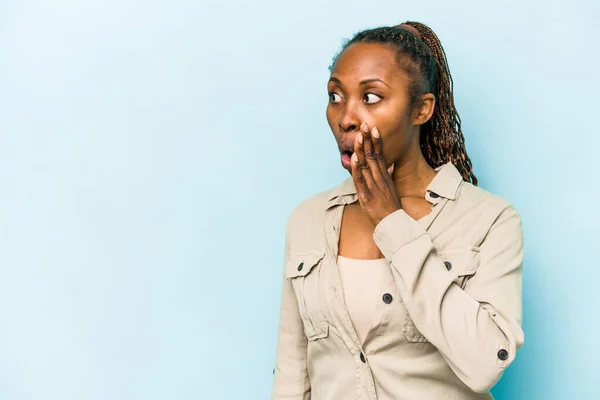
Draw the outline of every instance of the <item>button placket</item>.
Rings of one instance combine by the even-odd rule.
[[[350,348],[356,348],[360,349],[361,345],[350,319],[349,315],[347,311],[343,295],[343,290],[340,273],[338,267],[337,260],[339,236],[339,232],[334,232],[332,226],[340,227],[344,209],[346,202],[342,204],[337,205],[326,210],[324,218],[326,237],[328,248],[331,253],[330,259],[332,260],[331,267],[327,272],[327,276],[330,281],[330,296],[329,300],[331,316],[334,323],[340,332],[343,339]]]

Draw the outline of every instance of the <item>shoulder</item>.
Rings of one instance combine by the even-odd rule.
[[[483,227],[489,230],[496,226],[505,222],[512,221],[519,231],[521,228],[521,216],[513,204],[507,199],[468,182],[462,182],[457,194],[457,208],[469,215],[472,218],[476,218],[478,226]]]
[[[478,186],[476,186],[469,182],[462,182],[457,194],[457,198],[459,202],[463,203],[464,206],[471,208],[483,207],[491,212],[497,213],[499,214],[505,212],[514,213],[518,213],[513,204],[508,200],[500,196]]]
[[[287,223],[290,228],[292,228],[312,222],[324,218],[325,210],[326,210],[330,195],[333,193],[334,188],[332,188],[313,195],[305,199],[296,205],[288,217]]]
[[[299,203],[288,216],[286,226],[286,232],[288,239],[288,244],[292,253],[305,252],[319,252],[324,251],[323,247],[326,242],[325,217],[329,202],[330,197],[335,189],[333,188],[310,196]]]

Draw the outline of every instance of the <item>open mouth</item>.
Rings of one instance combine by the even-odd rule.
[[[349,169],[350,169],[351,163],[351,158],[354,152],[349,150],[345,150],[341,152],[341,161],[344,168]]]
[[[343,140],[339,142],[339,148],[341,156],[341,161],[342,165],[345,169],[350,170],[351,166],[351,158],[354,153],[354,146],[352,142],[347,140]]]

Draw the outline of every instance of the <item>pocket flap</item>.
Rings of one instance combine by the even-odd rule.
[[[479,248],[475,247],[461,249],[440,251],[439,255],[445,265],[447,270],[457,276],[473,275],[476,271],[480,263],[480,257]]]
[[[286,278],[293,278],[305,276],[322,260],[325,254],[324,252],[309,252],[307,253],[293,254],[290,256],[286,265]]]

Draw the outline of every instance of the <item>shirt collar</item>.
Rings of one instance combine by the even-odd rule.
[[[426,199],[433,203],[437,203],[442,198],[446,198],[450,200],[454,200],[458,189],[463,180],[461,174],[451,162],[449,162],[434,169],[438,172],[437,173],[426,189]],[[334,205],[353,202],[356,196],[356,191],[352,176],[350,176],[334,189],[332,191],[328,198],[328,208]],[[354,196],[349,199],[348,196]]]

